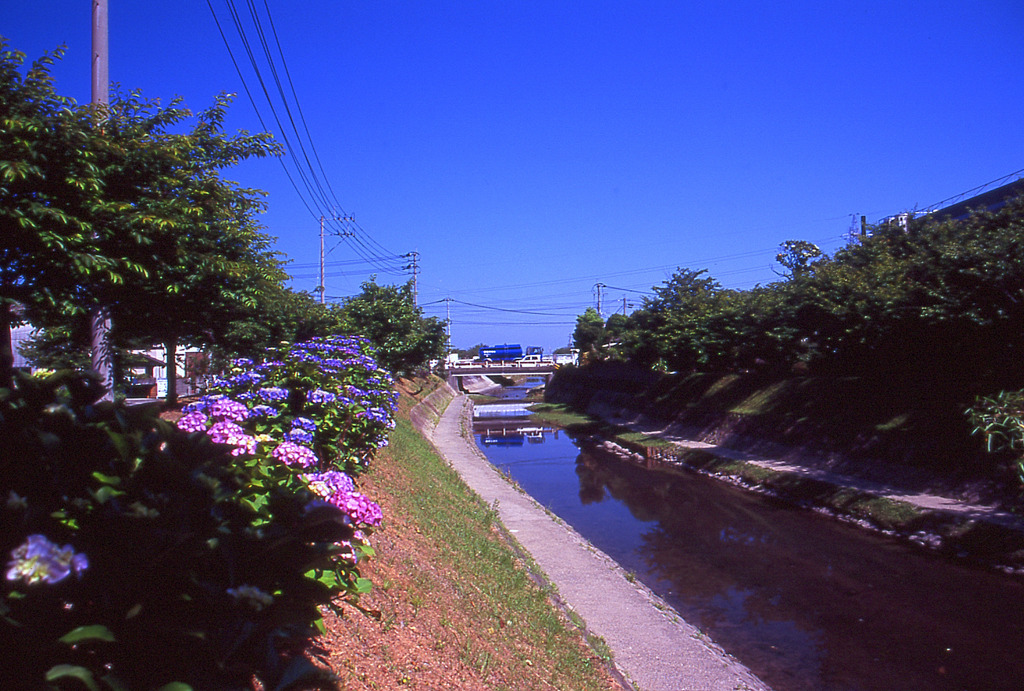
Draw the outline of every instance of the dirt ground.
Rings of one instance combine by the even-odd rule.
[[[360,606],[373,612],[370,616],[346,605],[344,616],[326,615],[327,634],[318,641],[328,651],[324,660],[341,680],[341,688],[353,691],[376,689],[454,689],[467,690],[518,689],[552,689],[550,662],[515,644],[515,637],[478,624],[483,620],[472,599],[461,594],[454,574],[442,572],[436,546],[400,514],[387,494],[377,490],[383,475],[391,472],[381,463],[360,480],[361,489],[380,503],[388,520],[387,528],[371,537],[377,555],[363,566],[362,574],[374,581],[373,591],[361,599]],[[606,663],[580,640],[580,655],[599,669],[606,682],[601,687],[607,689],[624,688],[605,668]]]

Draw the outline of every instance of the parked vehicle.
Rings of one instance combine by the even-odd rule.
[[[504,361],[514,361],[524,356],[523,348],[518,344],[504,344],[502,345],[480,348],[479,353],[480,360],[497,362]]]
[[[520,344],[505,344],[479,348],[479,359],[483,362],[539,363],[544,361],[543,348],[539,346],[529,346],[524,350]]]

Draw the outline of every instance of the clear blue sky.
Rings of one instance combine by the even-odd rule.
[[[328,224],[327,297],[353,295],[372,273],[383,283],[403,283],[408,259],[363,259],[419,252],[418,298],[426,313],[444,318],[450,305],[453,346],[517,342],[554,348],[568,344],[577,314],[596,303],[595,284],[604,283],[604,316],[635,304],[679,267],[705,268],[726,287],[745,288],[773,281],[776,249],[786,239],[810,240],[830,254],[843,244],[854,217],[873,221],[896,212],[924,208],[1024,168],[1024,4],[1018,0],[821,2],[451,1],[254,0],[300,136],[291,129],[246,3],[234,3],[284,127],[276,125],[224,0],[210,0],[232,46],[228,52],[206,1],[110,1],[110,80],[164,100],[180,94],[193,109],[203,109],[221,91],[238,93],[229,128],[267,129],[303,144],[327,195],[299,194],[277,160],[246,163],[230,177],[270,193],[264,225],[290,260],[295,289],[314,291],[318,281],[319,214],[354,215],[357,224]],[[90,3],[86,0],[8,1],[0,9],[0,33],[31,58],[65,43],[69,54],[55,71],[59,91],[84,102],[89,100]],[[330,235],[331,227],[356,232],[355,240]]]

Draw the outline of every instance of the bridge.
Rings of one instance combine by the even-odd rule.
[[[513,376],[520,375],[529,376],[542,375],[549,378],[560,366],[553,362],[528,363],[508,362],[475,361],[449,365],[447,372],[448,376],[459,377],[496,375]]]

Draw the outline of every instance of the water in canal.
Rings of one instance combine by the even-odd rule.
[[[479,431],[476,440],[492,463],[506,471],[529,493],[672,605],[689,622],[696,625],[778,691],[831,690],[1024,690],[1024,581],[960,564],[690,473],[646,470],[596,450],[583,450],[567,434],[530,428],[524,434],[500,429],[491,422],[491,431]]]

